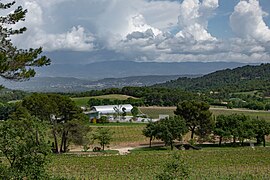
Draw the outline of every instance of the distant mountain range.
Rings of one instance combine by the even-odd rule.
[[[151,76],[138,76],[119,78],[107,78],[95,81],[85,80],[76,78],[62,77],[36,77],[28,81],[22,82],[15,82],[0,80],[1,84],[10,89],[13,89],[34,92],[77,92],[93,90],[111,88],[119,88],[127,86],[150,86],[155,84],[167,82],[167,81],[176,79],[183,76],[192,78],[193,77],[198,77],[198,75],[167,75],[162,76],[155,75]]]
[[[189,75],[206,74],[220,70],[228,68],[234,68],[246,65],[248,64],[225,62],[210,62],[206,63],[198,62],[181,62],[177,63],[146,62],[119,61],[109,61],[107,62],[97,62],[89,64],[51,64],[50,66],[39,68],[37,70],[37,77],[69,77],[82,79],[93,80],[99,80],[105,78],[118,78],[136,76],[163,75]]]
[[[208,91],[214,90],[228,92],[251,91],[256,90],[260,90],[269,92],[270,88],[270,64],[262,64],[257,66],[253,66],[249,65],[232,69],[227,69],[218,71],[199,77],[195,78],[191,78],[181,77],[176,80],[172,80],[165,83],[155,85],[155,87],[179,88],[184,90],[191,91]]]
[[[187,77],[190,79],[201,76],[208,73],[227,68],[233,68],[247,65],[245,64],[237,63],[215,62],[208,63],[194,62],[170,63],[146,62],[115,61],[114,61],[112,62],[99,62],[88,64],[53,64],[47,67],[37,68],[37,77],[31,79],[31,80],[23,82],[13,82],[0,79],[0,84],[1,84],[8,88],[34,92],[69,92],[84,91],[98,89],[113,88],[111,87],[120,88],[126,86],[150,86],[155,84],[164,83],[168,81],[175,80],[181,77]]]

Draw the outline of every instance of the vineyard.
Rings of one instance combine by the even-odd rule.
[[[123,123],[111,123],[107,125],[104,126],[111,129],[110,130],[113,132],[113,138],[111,142],[111,146],[131,146],[141,144],[146,144],[150,141],[144,135],[143,137],[142,131],[145,126],[145,124],[137,124],[133,123],[129,125],[125,124],[121,125]],[[90,127],[94,130],[93,131],[98,127],[104,127],[102,126],[92,126]]]
[[[128,155],[124,156],[115,155],[90,157],[86,155],[54,155],[48,170],[53,176],[80,179],[155,179],[156,174],[162,170],[164,163],[168,161],[171,157],[171,151],[166,150],[154,151],[139,151],[137,150]],[[190,179],[269,179],[270,157],[269,148],[255,148],[255,150],[249,147],[244,148],[206,148],[199,151],[177,151],[181,156],[190,169]]]
[[[222,114],[227,115],[233,114],[235,113],[240,114],[244,114],[251,117],[252,118],[269,120],[270,122],[270,112],[266,111],[258,111],[243,109],[231,109],[221,108],[211,107],[210,110],[213,114],[215,116]],[[158,118],[159,114],[166,114],[172,116],[174,115],[174,111],[176,110],[176,107],[140,107],[139,109],[145,114],[152,118]]]

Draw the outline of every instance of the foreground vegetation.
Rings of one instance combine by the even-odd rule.
[[[49,166],[48,171],[55,176],[63,176],[68,178],[85,179],[155,179],[156,175],[162,170],[163,166],[168,160],[171,152],[166,150],[161,150],[157,151],[153,150],[149,151],[150,148],[133,151],[130,155],[124,156],[119,156],[115,155],[111,156],[93,157],[74,155],[57,155],[53,156],[52,161]],[[245,147],[247,148],[206,148],[199,151],[177,151],[188,165],[190,169],[190,179],[269,179],[270,157],[269,148],[255,148],[255,150]]]

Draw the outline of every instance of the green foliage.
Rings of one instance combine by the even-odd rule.
[[[131,111],[133,117],[136,118],[139,113],[139,111],[138,106],[137,108],[136,106],[132,108]]]
[[[230,115],[221,115],[217,116],[215,130],[214,129],[214,134],[219,136],[220,138],[219,145],[221,145],[223,138],[233,138],[234,143],[235,143],[237,139],[243,144],[244,140],[247,139],[251,139],[256,138],[257,140],[257,144],[259,144],[263,142],[265,147],[265,136],[270,134],[270,123],[265,121],[266,120],[251,120],[250,117],[243,115],[237,114],[234,114]]]
[[[201,138],[205,138],[211,133],[214,126],[214,122],[211,118],[212,114],[209,109],[211,107],[206,103],[202,102],[190,101],[184,101],[178,105],[176,110],[174,113],[184,119],[187,126],[191,132],[191,139],[195,138],[194,137],[194,133],[196,133]]]
[[[29,93],[18,90],[10,90],[5,88],[1,88],[3,89],[0,89],[0,102],[7,103],[12,103],[22,99],[28,94],[29,94]]]
[[[183,119],[178,116],[174,116],[176,117],[165,118],[167,119],[160,119],[162,120],[156,122],[152,122],[150,121],[143,130],[144,137],[145,136],[150,138],[150,148],[151,146],[151,141],[155,138],[159,139],[165,142],[166,145],[170,145],[172,150],[173,148],[174,139],[175,140],[182,140],[183,135],[185,135],[188,131],[188,130],[185,123]]]
[[[105,145],[109,145],[112,139],[113,132],[111,132],[109,128],[99,127],[98,127],[95,134],[94,135],[94,139],[97,139],[98,140],[100,145],[102,146],[102,150],[104,151],[105,147]]]
[[[158,132],[156,131],[158,130],[157,127],[157,123],[155,123],[151,121],[149,121],[145,128],[142,130],[143,135],[146,137],[148,137],[150,141],[149,146],[151,147],[152,144],[152,140],[156,137]]]
[[[225,92],[238,92],[243,91],[264,90],[268,90],[270,86],[270,64],[262,64],[258,66],[252,66],[248,65],[246,66],[233,69],[227,69],[215,72],[201,77],[195,78],[182,78],[159,85],[156,87],[162,87],[179,88],[185,90],[196,92],[196,91],[203,92],[201,91],[208,92],[212,91]]]
[[[269,111],[270,109],[270,103],[267,103],[265,106],[265,110]]]
[[[156,133],[157,131],[156,138],[159,139],[160,139],[165,142],[166,145],[170,145],[172,151],[173,147],[174,140],[178,140],[181,141],[184,134],[185,135],[188,131],[185,121],[181,118],[177,116],[174,117],[167,118],[165,119],[161,119],[161,120],[157,122],[157,128]]]
[[[253,127],[253,129],[252,129],[257,139],[257,144],[260,144],[262,141],[265,148],[266,144],[266,141],[265,136],[269,135],[270,133],[270,122],[266,122],[265,120],[254,120],[252,121]]]
[[[10,113],[11,114],[13,112],[15,107],[14,106],[16,105],[12,104],[0,103],[0,120],[4,120],[4,121],[8,119]]]
[[[21,34],[25,32],[27,28],[23,27],[18,29],[13,29],[8,26],[18,23],[16,22],[24,21],[27,11],[20,6],[18,6],[14,11],[9,13],[10,14],[0,16],[0,25],[1,23],[0,35],[1,39],[0,44],[0,76],[7,79],[20,80],[27,79],[35,75],[35,71],[32,67],[38,67],[50,64],[50,60],[45,56],[39,57],[42,51],[42,48],[25,50],[18,48],[12,44],[11,39],[12,35]],[[10,11],[9,9],[15,5],[15,0],[14,2],[3,4],[5,3],[0,3],[0,10],[4,13]]]
[[[54,94],[39,94],[35,93],[30,96],[25,98],[22,102],[23,107],[24,107],[29,111],[31,115],[35,116],[44,121],[50,124],[52,128],[52,132],[54,139],[54,151],[59,154],[59,147],[61,152],[67,152],[70,142],[77,144],[83,144],[83,139],[88,130],[85,123],[87,121],[87,117],[83,114],[81,108],[77,107],[74,101],[69,98],[65,96]],[[60,145],[58,141],[58,140],[60,140]]]
[[[189,166],[183,159],[180,155],[180,154],[175,153],[173,154],[172,154],[170,159],[168,160],[164,166],[164,168],[162,172],[156,176],[157,179],[162,180],[170,180],[187,179],[189,176],[190,170]]]
[[[46,142],[45,137],[44,124],[40,123],[37,119],[33,118],[28,119],[12,120],[8,120],[0,125],[0,151],[5,159],[5,161],[8,164],[2,162],[0,166],[2,170],[3,174],[0,175],[1,179],[43,179],[48,176],[45,171],[45,166],[48,161],[48,155],[50,154],[50,150],[49,146]]]

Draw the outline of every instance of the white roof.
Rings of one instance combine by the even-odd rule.
[[[124,104],[122,105],[114,105],[98,106],[94,106],[90,109],[93,111],[97,111],[104,114],[111,114],[116,113],[117,109],[118,111],[119,109],[120,113],[123,113],[123,108],[125,108],[125,112],[131,112],[131,110],[133,107],[132,105],[128,104]]]

